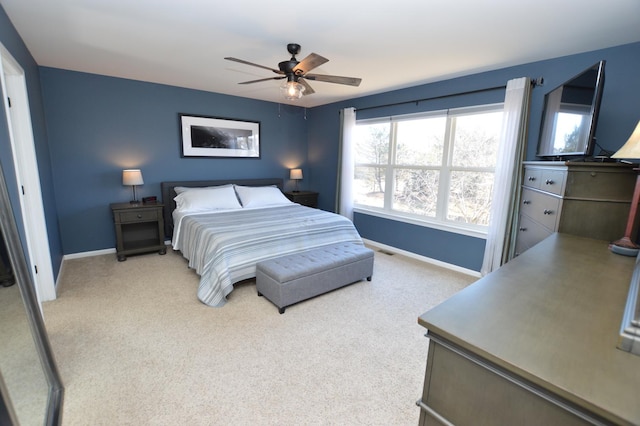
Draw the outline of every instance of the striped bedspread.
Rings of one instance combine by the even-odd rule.
[[[193,268],[201,278],[197,294],[199,299],[205,304],[218,307],[225,304],[227,295],[233,290],[233,283],[249,278],[255,277],[257,262],[304,250],[339,242],[354,242],[362,244],[361,238],[350,220],[340,215],[295,204],[252,209],[242,209],[206,214],[188,215],[181,218],[176,224],[173,248],[181,251],[184,257],[189,260],[189,267]]]

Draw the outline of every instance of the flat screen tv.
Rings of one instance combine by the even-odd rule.
[[[595,137],[596,128],[604,84],[604,70],[606,61],[602,60],[551,91],[545,95],[543,116],[538,146],[536,156],[551,160],[556,159],[560,160],[576,158],[586,159],[592,156],[596,142]]]

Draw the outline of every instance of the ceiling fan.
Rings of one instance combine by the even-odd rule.
[[[355,86],[359,86],[362,79],[358,78],[317,74],[310,74],[309,71],[329,61],[328,59],[314,53],[310,54],[301,61],[296,60],[296,55],[299,54],[301,47],[299,44],[291,43],[287,45],[288,52],[292,55],[290,60],[280,62],[277,69],[272,68],[232,57],[225,57],[224,59],[269,70],[280,76],[248,81],[239,83],[240,84],[249,84],[271,80],[287,79],[281,87],[285,98],[291,100],[299,99],[304,95],[316,93],[306,80],[334,83]]]

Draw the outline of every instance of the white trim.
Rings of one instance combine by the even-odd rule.
[[[31,118],[27,89],[24,70],[0,42],[0,76],[7,123],[18,187],[20,194],[20,205],[27,247],[29,265],[34,282],[35,289],[39,302],[54,300],[56,296],[56,292],[44,209]],[[13,101],[10,109],[7,99],[9,95]],[[22,195],[21,187],[26,189]],[[36,264],[38,273],[34,273]]]
[[[386,163],[355,163],[356,168],[374,168],[384,170],[384,179],[383,204],[382,208],[354,202],[354,211],[366,213],[399,221],[485,239],[488,232],[489,226],[470,223],[461,223],[446,219],[449,212],[449,200],[451,193],[451,178],[452,172],[476,172],[492,174],[495,178],[495,167],[453,166],[452,161],[455,143],[455,131],[459,117],[490,113],[503,113],[504,103],[493,103],[489,104],[402,115],[381,117],[357,120],[357,126],[366,126],[389,123],[389,136],[387,158]],[[410,120],[425,119],[434,117],[446,118],[444,133],[442,158],[440,164],[396,164],[397,151],[399,142],[397,136],[397,125]],[[398,170],[405,170],[434,171],[438,173],[438,187],[435,211],[435,217],[417,214],[406,213],[393,209],[393,199],[395,192],[395,175]]]
[[[66,260],[82,258],[90,257],[108,254],[116,253],[116,248],[111,248],[109,249],[104,249],[92,251],[74,253],[65,255],[63,257],[63,262]]]
[[[369,246],[389,252],[403,255],[410,258],[427,263],[474,277],[480,278],[481,276],[480,272],[472,270],[448,263],[444,262],[424,256],[380,243],[363,238],[364,243]]]
[[[444,262],[401,249],[363,238],[363,242],[367,245],[375,248],[396,254],[400,254],[410,258],[464,274],[474,277],[480,278],[481,276],[480,272],[472,270],[448,263]],[[65,261],[69,260],[96,256],[117,253],[115,248],[106,249],[69,254],[63,256],[63,261],[59,276],[60,277],[63,271]]]
[[[429,222],[428,218],[416,215],[415,217],[400,214],[396,212],[391,213],[383,210],[377,210],[360,207],[354,207],[354,212],[361,214],[373,216],[391,220],[439,230],[468,236],[483,239],[487,239],[487,233],[486,229],[473,229],[469,227],[464,227],[460,225],[455,225],[454,222],[447,223],[435,220]]]
[[[110,249],[106,249],[87,252],[76,253],[63,256],[60,269],[58,275],[56,282],[56,288],[60,289],[59,285],[61,280],[64,276],[64,274],[67,259],[68,260],[89,257],[107,254],[113,253],[117,252],[115,248]]]
[[[360,125],[362,124],[366,125],[383,123],[403,121],[407,121],[426,118],[430,118],[440,116],[446,117],[448,109],[444,109],[440,110],[436,110],[414,113],[395,115],[393,115],[378,117],[362,119],[356,119],[356,125]]]
[[[101,255],[110,254],[116,253],[116,248],[109,248],[107,249],[103,249],[91,251],[68,254],[63,256],[63,261],[66,260],[82,258],[97,256]],[[169,240],[165,240],[165,245],[170,246],[172,242]]]

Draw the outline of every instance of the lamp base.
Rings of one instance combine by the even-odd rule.
[[[624,237],[609,244],[609,248],[612,252],[618,254],[626,256],[636,257],[640,251],[640,247],[634,243],[627,237]]]

